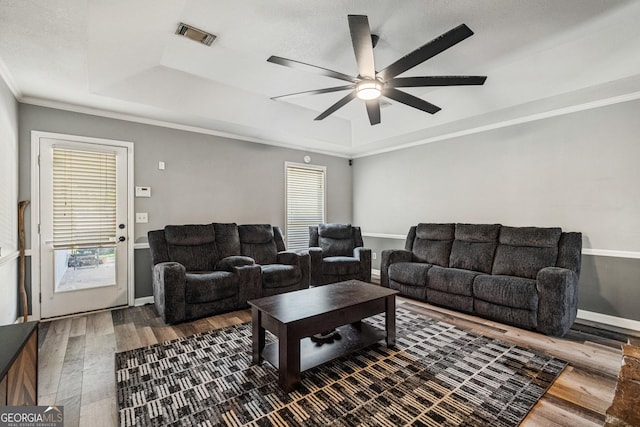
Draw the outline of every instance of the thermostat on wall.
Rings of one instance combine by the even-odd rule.
[[[135,189],[135,196],[138,197],[151,197],[151,188],[149,187],[140,187],[136,186]]]

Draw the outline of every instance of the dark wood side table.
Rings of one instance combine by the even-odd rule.
[[[0,326],[0,406],[37,406],[38,330],[38,322],[31,322]]]
[[[252,308],[253,362],[260,363],[264,358],[279,370],[279,385],[287,392],[292,391],[300,380],[301,372],[371,345],[379,340],[386,340],[387,346],[395,346],[395,297],[398,291],[354,280],[321,286],[248,301]],[[342,339],[318,346],[307,337],[336,327]],[[363,319],[379,313],[385,313],[385,331],[361,322]],[[265,346],[265,329],[274,334],[279,341]]]

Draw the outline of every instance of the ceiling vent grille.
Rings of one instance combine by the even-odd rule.
[[[190,39],[201,43],[205,45],[210,46],[217,36],[206,32],[186,24],[180,23],[175,33],[176,34],[181,35]]]

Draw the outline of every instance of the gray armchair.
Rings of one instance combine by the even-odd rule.
[[[349,224],[321,224],[317,226],[309,226],[309,253],[311,260],[311,285],[320,285],[355,279],[371,282],[371,250],[364,248],[360,228]]]
[[[278,227],[267,224],[255,224],[238,226],[239,235],[241,247],[240,251],[242,255],[252,258],[260,266],[262,273],[262,296],[269,296],[286,292],[309,288],[309,255],[287,251],[284,242],[281,231]]]
[[[250,258],[240,255],[240,242],[236,224],[209,224],[205,225],[181,225],[167,226],[162,230],[149,231],[148,237],[153,267],[153,287],[154,301],[157,311],[167,324],[173,324],[201,317],[233,310],[247,306],[247,301],[261,296],[260,267]]]

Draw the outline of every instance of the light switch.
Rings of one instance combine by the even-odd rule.
[[[165,170],[165,162],[163,161],[159,161],[158,165],[158,169],[161,170]]]
[[[148,223],[148,213],[144,212],[140,212],[142,213],[136,213],[136,223]]]
[[[151,197],[151,188],[149,187],[140,187],[136,186],[135,189],[135,196],[138,197],[144,197],[148,198]]]

